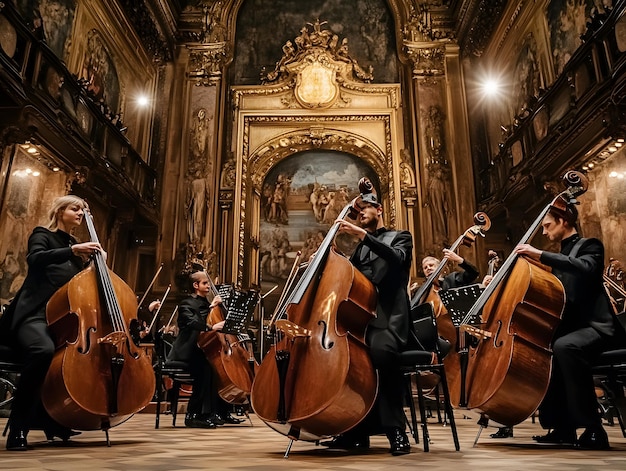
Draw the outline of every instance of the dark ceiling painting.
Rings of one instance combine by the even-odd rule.
[[[234,61],[231,70],[233,84],[248,85],[260,83],[260,75],[263,69],[272,71],[282,55],[284,44],[298,36],[302,28],[306,26],[312,29],[312,24],[319,19],[325,29],[329,29],[341,39],[347,38],[350,56],[359,62],[363,68],[373,67],[374,82],[392,83],[399,82],[393,19],[385,0],[360,0],[348,2],[340,0],[250,0],[243,3],[238,15]]]

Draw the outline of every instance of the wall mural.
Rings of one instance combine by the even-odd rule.
[[[259,84],[262,70],[272,71],[281,56],[282,47],[297,34],[298,28],[317,19],[328,22],[327,26],[332,32],[349,40],[351,55],[358,60],[360,65],[367,70],[369,66],[373,67],[375,83],[394,83],[399,81],[398,74],[393,19],[385,0],[358,0],[354,2],[347,2],[340,0],[325,0],[321,2],[304,2],[300,0],[249,0],[243,3],[237,18],[237,30],[234,62],[231,71],[232,84]],[[256,28],[260,24],[271,24],[272,28]]]
[[[541,72],[539,67],[537,43],[532,33],[529,33],[524,40],[523,46],[518,56],[513,76],[517,82],[513,89],[513,94],[509,119],[512,123],[515,116],[521,112],[525,106],[529,104],[529,98],[539,94],[539,89],[544,86]]]
[[[547,13],[550,35],[550,39],[552,54],[557,75],[560,75],[572,55],[575,51],[582,43],[580,36],[587,30],[586,23],[593,10],[602,12],[613,4],[613,0],[554,0],[548,5]]]
[[[66,194],[66,175],[62,172],[54,172],[40,161],[25,152],[21,147],[17,147],[7,184],[6,203],[0,217],[0,304],[5,304],[13,297],[22,284],[27,272],[26,259],[28,237],[35,226],[44,224],[50,202],[56,197]]]
[[[301,250],[301,261],[306,261],[316,251],[328,230],[341,211],[358,193],[358,180],[364,176],[370,178],[376,188],[379,188],[378,178],[372,169],[355,156],[343,152],[314,150],[297,153],[276,165],[268,174],[264,182],[261,197],[260,252],[261,277],[264,284],[263,291],[277,283],[282,288],[295,260],[297,252]],[[339,236],[337,240],[338,249],[347,254],[351,253],[356,244],[352,238]],[[273,305],[281,290],[277,290],[273,304],[270,298],[267,304]]]
[[[18,0],[17,3],[18,8],[22,15],[31,26],[36,35],[41,39],[44,39],[52,51],[62,60],[66,60],[67,48],[70,43],[70,39],[76,6],[76,0]]]
[[[117,111],[118,109],[120,97],[120,85],[115,65],[102,40],[98,31],[94,29],[87,34],[87,50],[82,72],[82,78],[87,81],[87,89],[95,100],[103,102],[112,110]]]

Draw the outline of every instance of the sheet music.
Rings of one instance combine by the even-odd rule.
[[[461,324],[466,315],[480,296],[484,289],[481,285],[477,284],[439,291],[438,293],[442,302],[448,311],[453,323],[457,328]],[[481,319],[478,317],[470,320],[469,325],[481,324]]]
[[[258,293],[255,291],[244,291],[231,288],[228,301],[224,298],[225,305],[227,306],[227,314],[224,326],[222,332],[229,334],[239,334],[244,331],[246,324],[251,318],[258,300]]]

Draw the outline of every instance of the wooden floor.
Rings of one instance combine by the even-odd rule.
[[[431,437],[430,453],[425,453],[421,445],[412,444],[412,451],[409,455],[394,457],[389,454],[387,439],[383,436],[372,437],[372,448],[364,454],[330,450],[309,442],[295,442],[287,460],[283,456],[288,440],[268,427],[252,414],[251,421],[241,425],[225,426],[212,430],[191,429],[180,426],[172,427],[170,415],[162,416],[160,430],[154,430],[154,415],[146,413],[137,414],[127,422],[110,431],[112,446],[107,448],[102,431],[85,432],[67,444],[60,442],[47,442],[42,432],[33,430],[28,438],[31,449],[25,452],[8,452],[2,447],[0,451],[0,470],[47,470],[62,471],[109,470],[278,470],[282,469],[313,470],[390,470],[417,469],[432,471],[498,470],[502,471],[519,470],[626,470],[626,438],[622,437],[618,426],[606,427],[611,444],[610,451],[587,451],[538,445],[530,438],[543,431],[529,420],[516,427],[512,439],[491,439],[488,435],[496,430],[489,428],[484,430],[476,447],[472,447],[478,428],[476,420],[465,418],[457,412],[461,451],[455,452],[449,427],[443,426],[433,419],[429,426]],[[0,427],[4,428],[7,419],[0,419]]]

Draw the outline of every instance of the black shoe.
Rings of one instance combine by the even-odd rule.
[[[26,436],[27,432],[23,430],[11,430],[9,433],[6,444],[6,449],[10,451],[25,451],[28,449]]]
[[[339,435],[330,440],[321,442],[320,444],[329,448],[330,449],[341,449],[345,450],[360,449],[368,449],[370,445],[369,436],[360,437],[356,437],[348,435]]]
[[[240,419],[233,416],[229,413],[225,414],[223,414],[219,415],[220,419],[226,424],[239,424],[243,423],[246,419]]]
[[[192,428],[203,428],[212,429],[216,428],[216,424],[212,422],[209,418],[204,418],[198,415],[194,414],[188,414],[185,419],[185,426]]]
[[[589,427],[583,432],[577,442],[577,446],[582,449],[595,450],[606,450],[610,449],[607,433],[601,426],[596,427]]]
[[[390,451],[393,456],[404,455],[410,453],[410,444],[407,436],[404,430],[399,428],[395,428],[391,431],[386,433],[388,439],[390,443]]]
[[[539,443],[552,444],[574,444],[577,442],[576,438],[576,434],[575,430],[571,429],[555,429],[542,436],[533,436],[532,438]]]
[[[513,436],[513,427],[502,427],[498,429],[498,431],[490,435],[491,438],[499,439],[506,438],[512,438]]]
[[[208,415],[208,420],[209,420],[215,424],[216,426],[220,426],[224,425],[225,421],[223,420],[221,416],[216,413],[212,413]]]

